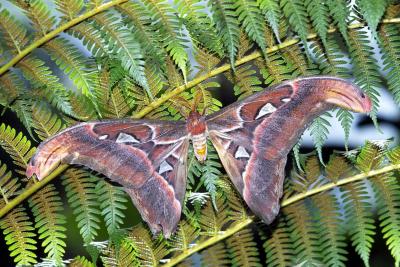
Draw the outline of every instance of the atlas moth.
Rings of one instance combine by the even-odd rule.
[[[84,122],[66,129],[40,144],[27,169],[27,177],[36,174],[38,179],[43,179],[61,163],[83,165],[103,174],[123,186],[143,218],[154,233],[162,231],[167,238],[173,233],[180,219],[186,186],[188,149],[191,142],[196,158],[202,163],[207,157],[207,139],[211,140],[230,179],[250,209],[266,223],[271,223],[277,215],[280,207],[279,203],[283,189],[284,171],[288,154],[310,122],[322,113],[337,106],[356,112],[369,112],[371,108],[371,100],[353,83],[339,78],[326,76],[315,76],[294,79],[263,90],[207,116],[202,115],[195,110],[191,111],[186,121],[138,120],[125,119]]]

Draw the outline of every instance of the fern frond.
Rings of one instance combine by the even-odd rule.
[[[69,204],[73,210],[77,224],[84,242],[88,243],[94,240],[97,235],[100,228],[99,222],[100,222],[98,215],[100,214],[98,199],[98,197],[95,191],[95,187],[97,180],[95,177],[89,175],[86,171],[73,168],[69,168],[62,177],[66,192]]]
[[[384,67],[384,71],[388,71],[386,77],[388,84],[388,88],[391,92],[397,105],[400,105],[400,36],[399,38],[400,32],[397,26],[391,25],[382,25],[379,29],[379,38],[382,49],[382,56]]]
[[[85,4],[83,0],[66,0],[68,1],[62,0],[56,0],[55,3],[57,6],[57,10],[62,13],[61,20],[64,21],[69,21],[73,19],[79,15],[79,14],[83,9]]]
[[[289,69],[293,69],[292,77],[305,76],[307,76],[319,74],[319,72],[316,68],[316,65],[315,65],[308,61],[306,57],[304,52],[300,46],[296,45],[293,47],[284,49],[282,55],[285,60],[287,65]]]
[[[348,36],[347,24],[349,20],[350,12],[350,8],[348,8],[348,1],[344,0],[327,0],[326,3],[328,7],[330,15],[331,15],[341,34],[347,43],[349,41]]]
[[[257,266],[262,266],[259,260],[259,253],[256,246],[256,242],[254,241],[254,237],[251,229],[247,228],[240,231],[236,233],[232,236],[227,239],[226,242],[227,248],[230,253],[230,255],[232,266],[250,266],[248,267]]]
[[[329,266],[346,266],[345,262],[347,261],[346,254],[348,253],[346,250],[346,241],[345,232],[342,227],[343,221],[341,217],[339,204],[336,196],[331,191],[323,194],[317,195],[314,199],[316,205],[318,209],[318,215],[317,215],[319,239],[321,248],[322,260],[323,264]]]
[[[70,262],[68,266],[71,267],[95,267],[95,264],[94,264],[88,260],[84,257],[82,256],[77,256]]]
[[[52,59],[58,66],[62,70],[66,73],[77,88],[84,95],[92,99],[95,98],[97,86],[93,71],[88,61],[85,61],[82,53],[67,40],[63,38],[59,37],[50,42],[46,43],[45,48],[49,53]]]
[[[49,67],[47,67],[43,61],[37,58],[31,57],[26,57],[16,65],[20,68],[25,78],[28,79],[34,88],[39,88],[43,95],[43,98],[48,99],[49,103],[66,114],[71,116],[72,112],[72,108],[69,102],[68,93],[64,87],[59,81],[58,77],[53,74]]]
[[[256,0],[239,0],[235,2],[234,6],[236,10],[236,14],[246,33],[253,41],[255,41],[260,48],[262,53],[266,56],[266,41],[264,35],[265,31],[265,27],[264,20],[261,13],[260,9],[258,8]]]
[[[278,1],[274,0],[257,0],[259,7],[264,15],[265,18],[269,24],[269,25],[272,29],[277,39],[280,40],[279,35],[279,19],[281,11],[280,10]]]
[[[262,83],[258,77],[257,78],[256,72],[252,67],[251,65],[245,65],[237,68],[234,74],[234,91],[235,95],[239,96],[239,99],[242,99],[251,95],[256,92],[263,90]]]
[[[221,85],[217,82],[209,82],[207,83],[203,83],[199,84],[191,90],[192,95],[193,93],[193,97],[195,100],[197,95],[201,95],[201,100],[197,107],[201,111],[206,113],[207,115],[219,110],[222,106],[222,104],[218,99],[214,98],[213,97],[211,93],[208,89],[209,88],[217,88]]]
[[[57,115],[53,113],[48,109],[43,106],[34,106],[32,115],[33,119],[33,127],[40,140],[44,140],[54,135],[63,129],[65,126]]]
[[[217,266],[225,267],[226,266],[231,266],[231,261],[230,261],[228,253],[224,245],[225,244],[221,242],[214,245],[208,248],[204,251],[202,253],[202,261],[203,265],[208,267]]]
[[[109,50],[113,57],[121,61],[122,66],[138,84],[148,91],[148,86],[144,71],[144,67],[145,63],[143,59],[141,48],[139,44],[129,30],[124,27],[119,18],[110,13],[96,15],[95,20],[98,26],[101,31],[102,35],[108,46]]]
[[[226,223],[229,222],[229,218],[230,217],[226,216],[228,211],[228,207],[222,194],[217,194],[215,201],[215,206],[212,201],[208,201],[204,208],[202,209],[201,214],[199,221],[200,226],[202,231],[201,234],[210,236],[214,236],[219,234],[223,229]]]
[[[377,123],[376,118],[379,105],[379,94],[378,89],[382,87],[380,78],[381,76],[378,71],[378,67],[376,61],[372,56],[373,48],[369,45],[368,40],[369,38],[365,29],[361,28],[362,29],[350,29],[349,33],[350,53],[351,59],[354,69],[355,83],[361,87],[371,99],[373,104],[372,110],[370,115],[376,125]]]
[[[378,205],[377,209],[379,217],[380,225],[383,236],[390,251],[392,255],[395,260],[395,266],[399,266],[400,262],[400,186],[395,176],[391,173],[386,174],[377,176],[370,180],[377,192],[377,199]]]
[[[282,57],[283,56],[279,53],[274,53],[271,55],[269,55],[267,59],[265,65],[263,62],[263,66],[260,71],[264,79],[264,83],[269,86],[272,85],[277,84],[285,80],[287,80],[291,78],[291,74],[293,70],[288,66]]]
[[[329,118],[333,117],[332,116],[329,112],[325,112],[325,113],[321,115],[313,121],[309,128],[310,129],[310,133],[313,139],[314,144],[317,150],[318,156],[321,163],[323,163],[322,150],[322,148],[324,144],[328,137],[329,131],[330,126],[331,128],[331,124],[329,122]]]
[[[108,48],[107,48],[103,38],[101,36],[101,31],[100,31],[94,27],[93,23],[84,21],[76,25],[68,31],[71,35],[77,38],[82,41],[83,45],[88,49],[94,57],[102,57],[108,53]]]
[[[292,241],[290,237],[290,233],[284,220],[279,219],[279,223],[268,238],[263,245],[266,255],[266,264],[271,267],[280,266],[291,266],[293,257],[294,257],[293,252]],[[263,239],[268,237],[263,236],[262,235]]]
[[[222,166],[219,160],[218,154],[216,152],[214,147],[208,141],[207,146],[207,158],[201,167],[201,171],[200,184],[203,184],[208,192],[210,193],[211,199],[213,204],[216,205],[217,184],[221,173],[220,169]]]
[[[347,162],[345,158],[337,155],[333,154],[330,158],[325,168],[326,178],[332,181],[332,182],[336,182],[340,179],[350,175],[352,171],[351,165]]]
[[[139,261],[139,266],[147,266],[149,267],[154,266],[158,266],[160,262],[169,252],[167,245],[164,239],[153,239],[151,234],[149,230],[148,230],[143,227],[135,227],[126,240],[131,242],[131,246],[136,249],[137,256],[136,256]]]
[[[20,206],[12,210],[9,214],[0,220],[0,227],[3,231],[5,242],[10,252],[10,256],[14,258],[14,262],[18,265],[25,266],[29,266],[33,264],[37,263],[37,256],[34,252],[37,248],[35,239],[36,235],[34,231],[34,228],[27,213],[24,208]]]
[[[0,145],[7,153],[13,160],[13,162],[16,167],[15,172],[24,176],[29,160],[35,152],[35,148],[31,148],[31,143],[21,132],[17,134],[15,129],[2,123],[0,126]]]
[[[298,35],[304,44],[307,45],[308,25],[309,24],[306,9],[302,1],[298,0],[282,0],[280,3],[281,8],[286,18],[288,19],[289,23]]]
[[[174,14],[175,12],[168,1],[148,0],[145,4],[151,15],[151,19],[154,26],[158,28],[165,48],[168,52],[175,63],[181,71],[186,83],[187,77],[187,70],[188,56],[185,50],[186,46],[184,37],[181,32],[181,27],[178,19],[176,15]]]
[[[90,98],[87,97],[78,93],[74,92],[70,91],[72,92],[69,92],[69,97],[73,112],[80,120],[85,120],[83,121],[99,119],[96,107]]]
[[[175,234],[173,235],[169,241],[173,248],[173,251],[177,251],[178,254],[190,248],[193,244],[196,239],[199,235],[199,229],[190,224],[187,220],[182,220],[179,224]]]
[[[19,184],[19,179],[12,177],[12,175],[11,171],[7,171],[7,166],[0,161],[0,192],[1,196],[0,203],[0,207],[2,207],[7,204],[12,197],[17,194],[17,191],[21,186],[20,182]]]
[[[138,254],[136,245],[128,238],[125,238],[121,243],[118,249],[114,249],[110,248],[105,252],[106,256],[101,256],[101,260],[105,267],[121,267],[130,266],[135,267],[144,266],[138,261],[137,256]]]
[[[324,44],[325,44],[327,38],[328,26],[328,8],[325,3],[320,1],[314,0],[306,0],[305,3],[306,8],[307,12],[311,19],[312,23],[313,26],[316,32],[319,36]]]
[[[12,72],[8,72],[3,75],[0,76],[0,97],[4,103],[4,107],[9,107],[10,104],[15,101],[20,94],[24,93],[25,89],[25,86],[21,78],[14,73]]]
[[[208,2],[211,7],[211,12],[218,32],[221,37],[224,46],[226,50],[229,57],[232,68],[234,69],[234,64],[239,45],[239,38],[240,32],[239,23],[235,16],[234,5],[234,1],[230,0],[213,0]]]
[[[346,230],[349,232],[351,241],[356,251],[360,256],[366,266],[369,266],[369,258],[373,241],[374,241],[373,237],[375,234],[375,227],[371,209],[370,196],[368,193],[368,189],[365,181],[359,181],[344,187],[346,191],[344,192],[343,199],[344,207],[346,218],[346,225],[351,226]]]
[[[229,216],[231,220],[236,221],[240,221],[248,218],[247,209],[242,197],[238,194],[237,190],[233,187],[232,183],[230,182],[226,179],[221,179],[219,182],[219,187],[222,189],[229,207]]]
[[[12,54],[17,54],[21,52],[26,46],[28,42],[28,37],[26,29],[22,24],[11,15],[7,9],[3,9],[0,13],[0,32],[2,36],[3,41]]]
[[[198,72],[195,77],[197,77],[201,75],[205,75],[209,73],[219,64],[221,60],[216,54],[212,53],[210,53],[204,49],[200,48],[202,47],[195,46],[194,48],[195,52],[195,56],[196,62],[199,66],[196,68],[198,68]]]
[[[141,4],[132,2],[128,2],[116,7],[121,12],[123,19],[124,23],[127,24],[135,38],[139,42],[141,47],[144,52],[145,56],[146,65],[151,65],[156,71],[160,75],[165,68],[165,59],[167,56],[167,54],[163,48],[161,41],[162,39],[158,30],[155,26],[151,25],[150,14],[148,10]]]
[[[65,231],[66,233],[66,218],[62,213],[63,209],[63,204],[59,195],[54,186],[50,184],[45,187],[36,193],[29,201],[30,206],[35,219],[35,227],[39,234],[39,239],[43,239],[42,245],[48,259],[52,259],[58,264],[60,264],[64,256],[66,244],[65,242],[66,236]]]
[[[216,54],[221,58],[224,54],[223,47],[214,25],[212,21],[206,12],[205,4],[198,0],[191,0],[181,1],[175,0],[175,4],[177,5],[177,9],[180,17],[189,32],[191,38],[194,45],[196,46],[200,45],[205,48],[209,51]]]
[[[389,1],[385,0],[377,1],[361,0],[357,0],[357,6],[359,7],[362,14],[364,18],[367,22],[370,28],[375,35],[378,24],[382,17],[386,9],[386,7],[389,3]]]
[[[367,142],[362,148],[359,154],[356,159],[356,165],[361,171],[366,172],[370,171],[379,167],[384,159],[382,150],[371,142]]]
[[[122,118],[127,117],[128,114],[131,110],[131,105],[133,105],[127,101],[134,101],[134,99],[128,99],[123,95],[122,88],[121,90],[120,86],[117,86],[110,92],[107,91],[102,94],[101,98],[101,108],[103,115],[104,118]]]
[[[46,2],[42,0],[31,0],[33,1],[16,0],[15,3],[17,5],[22,9],[30,20],[34,29],[36,30],[35,34],[35,38],[37,39],[45,35],[56,25],[55,21],[55,17],[51,15],[51,12]]]
[[[103,180],[102,180],[97,183],[95,188],[100,206],[102,216],[103,215],[107,228],[108,233],[111,234],[118,230],[123,223],[123,219],[126,217],[123,211],[127,209],[126,202],[128,202],[127,197],[125,191],[121,188],[114,186]]]
[[[319,242],[319,238],[317,230],[313,221],[311,211],[308,204],[310,204],[309,201],[302,201],[292,205],[283,209],[287,217],[288,228],[291,233],[291,238],[293,246],[294,252],[296,256],[294,264],[299,264],[305,262],[310,266],[315,265],[321,262],[321,250]]]

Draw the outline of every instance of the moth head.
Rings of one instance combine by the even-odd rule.
[[[198,112],[194,110],[192,110],[189,114],[189,115],[187,119],[186,126],[188,131],[192,136],[204,133],[206,130],[206,126],[205,117]]]
[[[372,108],[371,100],[358,86],[351,82],[340,78],[325,76],[314,76],[316,77],[300,78],[294,81],[294,85],[295,89],[300,90],[304,89],[312,91],[312,94],[319,98],[318,101],[322,101],[356,112],[370,112]]]

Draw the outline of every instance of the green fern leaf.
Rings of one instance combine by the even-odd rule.
[[[290,237],[290,233],[284,220],[280,219],[279,218],[279,222],[277,226],[268,237],[263,245],[266,255],[266,262],[267,266],[275,267],[276,266],[292,266],[292,259],[294,258],[293,251],[292,241]],[[267,237],[262,236],[264,240]]]
[[[77,256],[70,262],[68,266],[71,267],[95,267],[95,264],[94,264],[88,260],[84,257],[82,256]]]
[[[308,26],[308,22],[307,13],[303,3],[303,1],[297,0],[282,0],[280,3],[282,9],[285,16],[288,20],[290,25],[292,26],[296,33],[297,33],[304,44],[305,45],[307,44]]]
[[[97,15],[95,18],[96,22],[102,33],[103,37],[106,42],[113,57],[121,61],[122,66],[138,84],[148,91],[148,86],[144,71],[144,67],[145,63],[143,59],[141,48],[139,44],[130,31],[124,28],[120,20],[111,13]]]
[[[379,30],[379,38],[382,49],[382,56],[384,67],[384,71],[388,71],[386,78],[388,83],[388,89],[392,92],[395,102],[400,106],[400,40],[398,27],[391,25],[382,25]]]
[[[21,78],[14,73],[12,72],[8,72],[0,76],[0,98],[4,104],[4,107],[9,107],[18,97],[20,95],[25,93],[25,87],[24,83]],[[16,112],[14,108],[13,110],[15,112]]]
[[[260,71],[264,79],[264,83],[269,86],[280,83],[282,81],[290,79],[292,71],[289,66],[288,66],[280,53],[274,53],[270,55],[269,55],[263,67]]]
[[[84,7],[85,4],[83,0],[66,0],[68,1],[62,0],[56,0],[55,3],[57,6],[57,10],[61,12],[62,14],[61,19],[64,23],[64,21],[69,21],[77,17]]]
[[[345,0],[327,0],[326,3],[328,7],[330,13],[333,19],[339,30],[346,42],[348,42],[347,24],[349,19],[350,13],[350,9],[348,6],[348,2]]]
[[[185,220],[181,220],[179,224],[175,234],[170,238],[169,242],[173,248],[172,251],[178,251],[175,253],[179,254],[183,251],[185,251],[191,248],[192,244],[196,239],[199,235],[199,229],[195,227],[186,221]]]
[[[234,64],[239,45],[239,38],[240,32],[239,23],[235,16],[234,5],[234,1],[228,0],[213,0],[208,2],[211,7],[211,12],[216,25],[217,30],[222,40],[224,46],[229,56],[230,62],[233,70],[234,68]]]
[[[9,201],[14,196],[18,194],[17,191],[21,186],[20,182],[19,184],[19,179],[15,178],[12,177],[12,175],[11,171],[7,171],[7,166],[0,161],[0,192],[1,196],[0,203],[0,207],[4,207]]]
[[[386,9],[387,4],[388,5],[389,1],[385,0],[376,1],[362,0],[356,0],[357,4],[360,9],[363,16],[367,22],[373,33],[374,33],[375,35],[378,24]]]
[[[327,266],[346,266],[345,262],[347,261],[346,254],[348,253],[346,250],[345,233],[342,228],[343,220],[341,217],[340,209],[338,201],[335,195],[330,192],[321,195],[317,195],[314,200],[318,209],[317,220],[319,224],[318,227],[320,246],[321,246],[322,262]]]
[[[17,5],[22,9],[23,9],[26,14],[30,20],[33,26],[36,31],[35,34],[35,38],[37,39],[45,35],[56,25],[54,16],[51,16],[51,12],[48,6],[45,1],[41,0],[32,0],[30,1],[18,0],[14,2]]]
[[[222,194],[216,194],[215,204],[211,203],[213,202],[209,200],[203,209],[202,208],[201,215],[199,222],[202,231],[201,234],[209,236],[214,236],[219,234],[223,229],[223,228],[229,220],[229,216],[227,216],[228,210],[228,206],[225,202],[225,200]]]
[[[197,107],[201,112],[205,112],[205,114],[210,114],[214,112],[219,110],[222,106],[222,104],[218,99],[214,98],[209,90],[206,89],[211,88],[216,88],[220,87],[220,84],[216,82],[207,82],[209,83],[204,83],[198,84],[195,88],[191,89],[191,93],[193,94],[195,100],[197,95],[201,95],[201,100]]]
[[[224,53],[222,44],[214,25],[212,21],[206,12],[206,7],[203,1],[195,0],[191,0],[183,1],[175,0],[179,14],[180,19],[181,19],[189,32],[191,38],[194,45],[196,46],[200,45],[205,48],[212,53],[216,53],[219,57],[223,57]]]
[[[48,99],[50,104],[51,104],[56,108],[68,115],[72,115],[72,108],[69,102],[68,93],[64,87],[59,81],[59,80],[45,64],[42,60],[32,57],[28,57],[23,60],[19,62],[17,66],[21,69],[24,76],[26,78],[31,82],[32,86],[36,88],[40,88],[43,93],[44,98]]]
[[[216,208],[217,207],[216,203],[217,185],[221,173],[220,169],[222,166],[219,161],[219,158],[216,152],[214,147],[208,141],[207,146],[207,158],[201,167],[200,185],[204,185],[206,189],[210,194],[212,202]]]
[[[123,219],[126,217],[123,211],[127,209],[126,202],[128,202],[127,197],[125,191],[121,188],[114,186],[103,180],[102,180],[97,183],[95,188],[98,198],[100,205],[101,212],[104,218],[107,228],[108,233],[111,234],[118,230],[123,223]]]
[[[33,124],[32,111],[32,100],[30,99],[25,95],[24,94],[23,99],[19,100],[16,100],[12,106],[11,105],[11,110],[13,110],[16,114],[19,120],[21,121],[25,128],[27,130],[31,137],[33,137],[33,135],[31,129]]]
[[[16,167],[15,172],[24,176],[29,160],[35,152],[35,148],[31,148],[31,142],[21,133],[16,134],[16,130],[2,123],[0,126],[0,145],[7,153],[13,160],[13,162]]]
[[[196,77],[198,77],[202,75],[206,75],[212,71],[220,62],[221,60],[215,53],[211,53],[202,48],[198,46],[194,46],[195,55],[196,63],[200,66],[197,66],[198,72],[196,73]]]
[[[67,40],[63,38],[59,37],[50,42],[46,43],[45,48],[49,53],[52,59],[58,66],[61,69],[66,73],[74,84],[80,91],[84,95],[92,99],[95,97],[97,88],[96,79],[93,69],[89,61],[85,61],[82,53]]]
[[[95,187],[97,180],[95,177],[89,175],[86,171],[73,168],[69,168],[63,176],[63,184],[65,187],[67,198],[75,216],[78,227],[85,243],[92,242],[97,235],[97,232],[100,227],[99,223],[100,221],[98,216],[100,213],[98,205],[98,197],[95,191]]]
[[[130,234],[128,239],[125,239],[130,242],[130,245],[133,253],[136,252],[136,256],[139,262],[139,266],[147,266],[149,267],[154,266],[158,266],[160,262],[169,252],[165,240],[160,238],[156,239],[153,238],[149,230],[148,230],[143,227],[136,227]]]
[[[228,202],[229,210],[229,216],[231,220],[236,221],[240,221],[248,218],[247,209],[246,205],[243,200],[243,198],[239,195],[237,191],[233,186],[231,182],[226,179],[221,179],[218,184],[219,186],[222,190],[227,202]]]
[[[234,7],[236,10],[236,14],[245,31],[250,38],[257,43],[265,57],[266,55],[266,41],[264,36],[265,28],[264,20],[255,0],[239,0],[235,2]]]
[[[224,243],[221,242],[211,246],[204,251],[202,252],[202,256],[201,261],[202,259],[202,265],[207,267],[218,266],[224,267],[227,266],[231,266],[231,262],[225,246],[224,247]]]
[[[34,228],[27,213],[23,207],[19,206],[20,207],[15,208],[3,218],[0,221],[0,227],[3,231],[5,242],[10,252],[10,256],[14,257],[14,261],[17,265],[24,266],[29,266],[33,264],[37,263],[37,255],[33,251],[37,250],[36,243],[35,239],[36,235],[34,231]]]
[[[391,253],[395,260],[395,266],[399,266],[400,262],[400,209],[399,205],[400,201],[400,186],[395,176],[394,177],[392,172],[387,174],[375,177],[371,180],[373,185],[377,192],[377,199],[378,205],[377,209],[379,217],[380,225],[382,232],[384,238]]]
[[[288,69],[294,70],[293,74],[292,72],[292,77],[305,76],[316,75],[320,73],[317,69],[317,66],[313,64],[309,61],[307,59],[304,52],[300,46],[296,45],[292,47],[284,49],[282,55],[285,60]]]
[[[159,76],[162,76],[165,69],[165,59],[168,55],[163,48],[162,39],[158,30],[155,26],[151,25],[150,14],[148,10],[141,4],[132,2],[128,2],[116,7],[121,13],[124,22],[132,33],[134,37],[139,43],[142,50],[145,56],[146,66],[150,66]],[[147,77],[148,83],[150,83],[149,79]]]
[[[108,53],[108,49],[102,37],[101,36],[101,32],[95,28],[91,22],[84,21],[76,25],[67,31],[69,33],[73,36],[82,41],[83,45],[91,52],[92,56],[96,57],[100,57],[104,56]]]
[[[26,46],[28,42],[28,38],[26,28],[18,21],[4,8],[0,13],[0,33],[2,34],[3,40],[7,46],[7,47],[13,54],[17,54],[21,52]]]
[[[60,119],[57,115],[53,113],[48,109],[43,106],[37,106],[39,107],[34,107],[33,114],[32,112],[33,122],[33,127],[40,140],[44,140],[54,135],[60,131],[64,128],[64,125]]]
[[[284,208],[285,215],[287,216],[288,224],[288,228],[291,233],[291,237],[294,250],[295,258],[295,262],[292,264],[299,264],[304,262],[308,266],[312,266],[321,263],[321,251],[319,242],[319,238],[315,224],[312,219],[311,209],[307,205],[311,203],[307,200]]]
[[[61,264],[65,251],[66,244],[65,241],[66,237],[65,230],[66,218],[62,213],[63,209],[63,205],[61,198],[53,185],[48,185],[42,189],[29,199],[29,203],[33,214],[35,218],[35,227],[39,234],[39,239],[43,239],[42,245],[46,254],[46,258],[54,260],[57,264]]]
[[[373,237],[375,234],[376,227],[375,227],[371,209],[370,196],[368,193],[368,189],[364,180],[360,182],[356,182],[344,187],[346,191],[344,192],[343,199],[346,221],[345,225],[350,226],[347,230],[349,232],[351,241],[356,251],[360,256],[366,266],[369,266],[369,260],[372,244],[374,240]]]
[[[259,259],[260,258],[259,253],[256,246],[256,242],[254,241],[254,237],[251,229],[243,229],[232,236],[226,240],[227,249],[230,253],[230,255],[232,266],[250,266],[248,267],[256,266],[254,267],[262,266]]]
[[[151,15],[152,24],[157,28],[158,28],[165,48],[168,52],[175,63],[181,71],[186,83],[187,77],[187,70],[188,56],[185,50],[186,46],[185,41],[181,33],[181,27],[178,19],[173,8],[171,6],[168,1],[147,0],[145,4]]]
[[[324,44],[326,42],[328,29],[328,8],[325,3],[320,1],[314,0],[306,0],[305,2],[306,10],[312,21],[313,26],[317,34],[318,34]]]
[[[106,256],[101,256],[102,262],[105,267],[121,267],[130,266],[134,267],[147,266],[149,265],[141,265],[137,257],[139,253],[137,252],[138,248],[134,242],[128,238],[125,238],[121,243],[118,249],[109,249],[105,252]]]
[[[356,159],[356,165],[361,171],[366,172],[370,171],[374,169],[379,168],[384,159],[382,150],[371,142],[367,142],[362,148],[359,154]]]
[[[328,164],[327,162],[327,164],[325,169],[326,177],[330,180],[335,183],[346,176],[350,176],[352,174],[352,170],[351,167],[344,157],[338,156],[334,154],[330,157]]]
[[[233,79],[235,83],[234,86],[234,91],[235,95],[239,96],[239,99],[242,99],[251,95],[255,92],[257,92],[263,90],[262,83],[258,77],[257,78],[256,72],[252,67],[251,65],[245,65],[237,68],[234,74],[234,78]]]
[[[319,159],[321,163],[323,163],[322,152],[322,148],[324,144],[328,137],[329,131],[329,129],[331,125],[328,120],[328,119],[333,116],[328,112],[326,112],[320,116],[313,121],[309,128],[310,129],[310,133],[313,139],[315,147],[316,147]]]
[[[280,41],[279,32],[279,19],[281,11],[280,10],[278,1],[274,0],[257,0],[259,6],[266,20],[268,21],[269,25],[272,29],[277,39]]]
[[[372,110],[370,115],[376,126],[377,124],[377,115],[379,104],[379,94],[378,89],[382,87],[381,80],[381,76],[378,71],[378,67],[376,61],[372,56],[373,48],[369,45],[367,33],[365,29],[361,28],[362,29],[351,29],[349,32],[350,54],[352,63],[354,68],[355,83],[361,87],[371,99],[373,104]]]

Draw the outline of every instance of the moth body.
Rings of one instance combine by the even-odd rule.
[[[187,119],[186,126],[190,136],[193,146],[195,155],[198,161],[204,162],[207,157],[207,127],[204,116],[196,111],[191,111]]]

